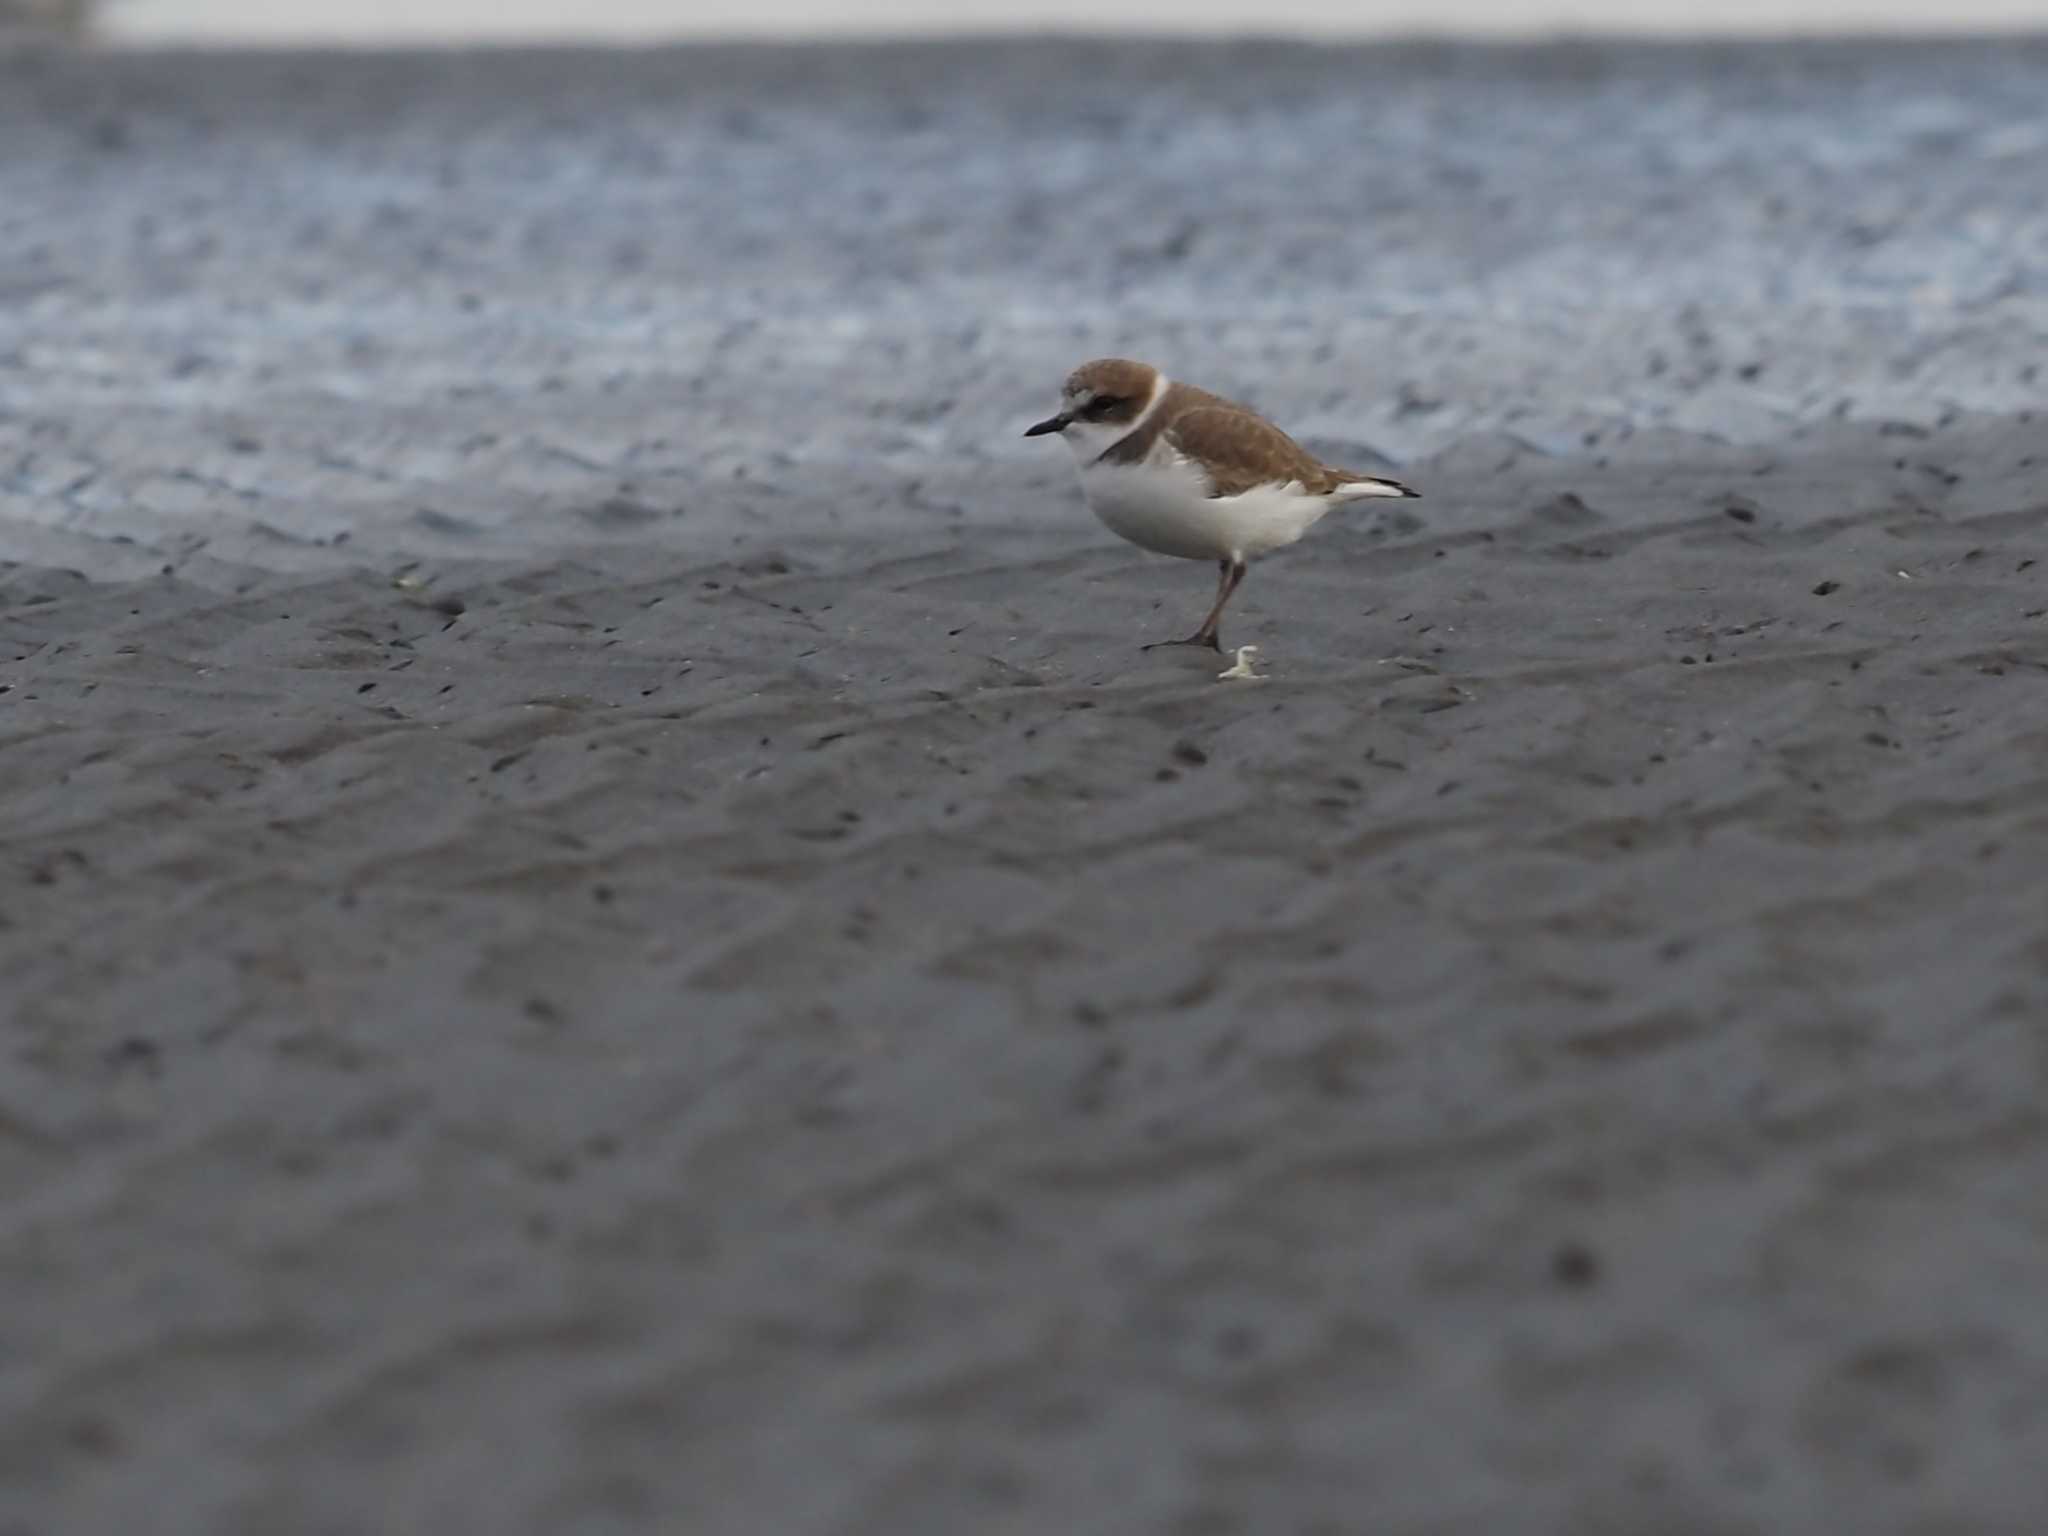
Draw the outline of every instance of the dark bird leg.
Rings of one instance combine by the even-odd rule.
[[[1218,594],[1213,607],[1196,633],[1184,639],[1150,644],[1142,648],[1148,650],[1165,646],[1187,645],[1205,647],[1220,652],[1219,625],[1224,608],[1246,574],[1247,566],[1244,561],[1219,560]]]

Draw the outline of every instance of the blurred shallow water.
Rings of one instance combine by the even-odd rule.
[[[562,508],[621,498],[660,533],[688,506],[692,537],[762,513],[764,496],[801,519],[912,516],[938,492],[961,518],[1005,518],[1057,468],[1015,435],[1074,361],[1124,351],[1256,401],[1306,437],[1403,462],[1503,430],[1551,453],[1648,427],[1760,442],[1818,421],[2026,410],[2039,398],[2048,298],[2048,43],[1308,47],[1052,41],[1039,43],[427,55],[12,55],[0,70],[0,542],[50,527],[149,549],[265,529],[281,543],[415,551],[452,537],[524,547],[591,533]]]

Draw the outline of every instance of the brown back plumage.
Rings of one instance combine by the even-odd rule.
[[[1299,481],[1310,494],[1326,494],[1345,484],[1383,478],[1323,464],[1293,439],[1246,406],[1193,386],[1174,382],[1147,422],[1099,456],[1102,463],[1142,464],[1162,439],[1181,455],[1200,461],[1209,476],[1211,498],[1236,495],[1261,485]]]

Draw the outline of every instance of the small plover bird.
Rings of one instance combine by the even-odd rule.
[[[1077,368],[1064,383],[1059,413],[1026,429],[1025,436],[1059,433],[1076,456],[1084,498],[1103,523],[1126,540],[1157,553],[1218,563],[1218,597],[1200,628],[1185,640],[1154,643],[1204,646],[1220,651],[1219,617],[1255,557],[1296,542],[1333,507],[1370,497],[1415,497],[1419,493],[1394,480],[1323,464],[1270,422],[1243,405],[1168,378],[1152,365],[1123,359],[1100,359]]]

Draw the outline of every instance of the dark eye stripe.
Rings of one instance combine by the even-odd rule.
[[[1085,408],[1085,413],[1092,416],[1105,414],[1112,408],[1118,405],[1122,402],[1114,397],[1097,396]]]

